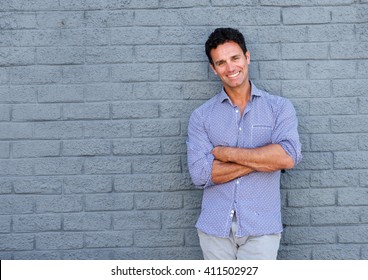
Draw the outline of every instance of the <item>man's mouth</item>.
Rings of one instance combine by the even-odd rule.
[[[230,78],[233,78],[237,77],[240,73],[240,71],[238,72],[227,76]]]

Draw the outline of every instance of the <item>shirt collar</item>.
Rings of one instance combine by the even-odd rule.
[[[250,81],[251,85],[251,99],[252,101],[255,96],[262,96],[262,92],[256,87],[252,81]],[[222,89],[219,95],[219,100],[221,103],[227,100],[228,101],[231,103],[231,101],[229,97],[225,91],[224,87],[222,87]]]

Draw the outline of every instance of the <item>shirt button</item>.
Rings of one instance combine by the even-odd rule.
[[[239,184],[239,180],[238,181],[237,179],[236,184]]]
[[[241,129],[243,128],[239,127],[239,131],[243,130]]]
[[[237,113],[239,113],[239,110],[234,111]]]

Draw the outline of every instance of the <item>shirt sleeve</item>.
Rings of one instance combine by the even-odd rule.
[[[276,112],[275,121],[275,125],[272,138],[273,143],[281,145],[288,155],[294,160],[294,164],[297,165],[302,159],[301,148],[301,144],[299,139],[298,128],[298,123],[295,110],[292,104],[289,100],[282,98],[280,103]]]
[[[212,166],[214,158],[212,151],[214,147],[209,139],[205,129],[203,116],[202,118],[199,110],[195,110],[192,114],[189,120],[187,142],[186,140],[187,148],[188,164],[189,172],[191,176],[193,182],[197,187],[201,188],[205,188],[214,185],[212,181]]]

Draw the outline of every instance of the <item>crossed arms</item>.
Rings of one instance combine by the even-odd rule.
[[[294,161],[279,144],[272,144],[261,147],[249,149],[244,148],[217,146],[211,151],[214,158],[211,175],[213,183],[218,184],[227,182],[242,176],[244,176],[254,171],[265,172],[271,172],[283,169],[289,169],[294,167]]]

